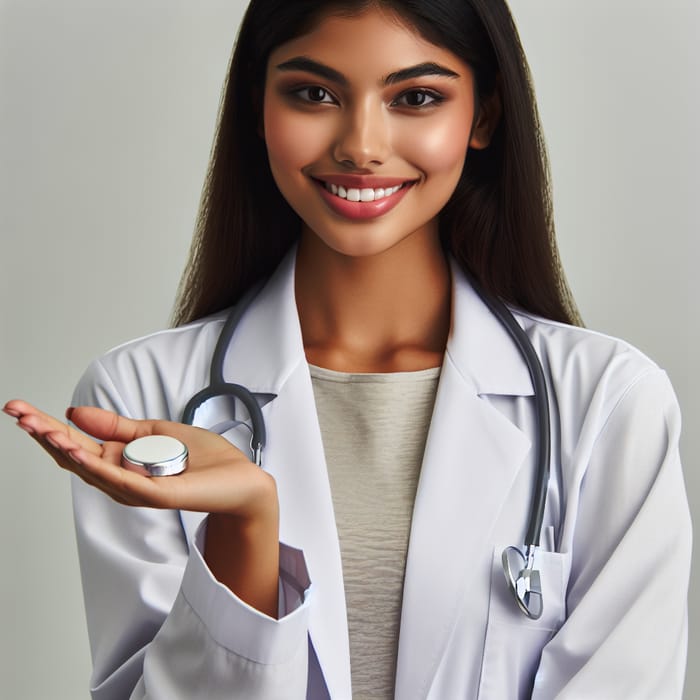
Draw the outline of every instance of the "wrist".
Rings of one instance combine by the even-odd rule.
[[[244,514],[211,513],[208,517],[204,553],[205,559],[213,575],[243,601],[271,617],[277,617],[278,580],[279,572],[279,510],[275,482],[268,474],[269,482],[256,496],[249,512]]]

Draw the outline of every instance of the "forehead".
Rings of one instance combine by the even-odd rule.
[[[268,63],[268,72],[273,71],[277,65],[294,57],[304,56],[333,67],[348,75],[363,76],[372,79],[407,66],[428,62],[434,62],[449,68],[460,74],[468,74],[469,68],[462,60],[450,51],[428,41],[404,18],[391,11],[372,8],[351,16],[335,13],[323,14],[308,32],[277,47],[270,56]]]

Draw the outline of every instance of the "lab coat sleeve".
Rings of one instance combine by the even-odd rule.
[[[74,477],[73,488],[75,523],[93,664],[92,697],[99,700],[141,699],[166,700],[237,698],[305,698],[307,681],[309,582],[302,552],[280,545],[280,620],[273,620],[245,604],[212,576],[202,556],[206,519],[202,522],[192,543],[186,541],[179,512],[123,506]],[[101,364],[95,361],[77,387],[72,405],[95,405],[140,419],[139,411],[132,411]]]
[[[644,374],[625,391],[600,426],[586,426],[577,459],[587,463],[579,486],[577,502],[566,505],[573,533],[568,540],[573,561],[567,596],[567,620],[543,650],[532,696],[534,700],[595,698],[599,700],[626,698],[638,700],[674,700],[682,698],[687,642],[687,597],[691,541],[690,520],[679,457],[680,416],[675,396],[664,372],[654,369]],[[597,434],[587,446],[586,432]]]

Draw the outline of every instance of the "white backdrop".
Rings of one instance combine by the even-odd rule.
[[[60,414],[67,405],[75,382],[90,359],[119,342],[166,325],[191,234],[210,147],[222,79],[244,2],[240,0],[90,0],[0,0],[0,401],[19,395]],[[700,5],[694,0],[586,0],[510,0],[533,71],[552,160],[557,224],[563,260],[587,326],[630,339],[669,371],[682,404],[685,427],[683,449],[691,508],[700,513],[699,439],[700,387],[689,349],[698,346],[698,284],[690,269],[698,261],[700,140],[695,129],[700,120]],[[5,453],[0,490],[0,697],[16,700],[88,698],[89,656],[71,518],[68,477],[47,463],[37,447],[0,415],[0,442]],[[700,697],[699,576],[692,583],[690,661],[686,698]]]

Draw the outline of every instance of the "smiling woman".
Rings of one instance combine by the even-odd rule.
[[[397,22],[396,16],[374,11],[354,17],[330,17],[313,31],[284,44],[270,55],[264,98],[264,131],[271,170],[279,190],[302,220],[302,251],[307,238],[316,231],[327,247],[343,255],[372,255],[390,249],[409,237],[423,239],[426,253],[442,257],[438,233],[438,217],[460,180],[468,147],[485,147],[497,120],[489,124],[485,115],[495,111],[482,108],[479,122],[470,128],[476,117],[474,84],[471,69],[454,54],[423,39],[413,27]]]
[[[426,698],[681,697],[685,659],[689,522],[678,452],[679,409],[665,373],[624,341],[581,329],[555,251],[547,166],[529,74],[508,8],[502,1],[252,1],[244,20],[230,68],[197,234],[181,289],[175,327],[119,346],[92,363],[78,385],[67,425],[20,400],[4,408],[74,479],[75,517],[93,659],[92,695],[96,698]],[[149,436],[170,436],[186,446],[189,464],[181,474],[158,479],[122,466],[131,442]],[[196,427],[178,422],[210,384],[226,395],[195,406]]]
[[[330,5],[308,0],[299,3],[269,2],[248,8],[246,31],[239,36],[222,105],[221,121],[191,263],[180,294],[176,318],[179,324],[219,310],[236,301],[255,280],[270,274],[299,234],[299,211],[291,210],[275,170],[274,153],[291,154],[296,168],[307,168],[322,139],[333,144],[332,160],[345,165],[304,178],[309,191],[331,173],[343,189],[366,189],[356,177],[390,177],[389,185],[418,184],[434,199],[433,212],[441,210],[440,237],[464,268],[470,269],[491,293],[557,321],[575,322],[578,317],[555,254],[547,167],[531,84],[512,20],[505,3],[486,8],[480,3],[335,2]],[[371,174],[361,162],[348,169],[358,155],[341,150],[359,148],[385,149],[368,157],[381,160],[398,145],[391,163],[372,163]],[[436,96],[419,109],[405,102],[417,87]],[[338,205],[351,214],[373,209],[342,205],[327,197],[326,206]],[[372,216],[362,221],[363,228],[381,230],[382,223]],[[321,13],[327,14],[327,37],[315,25]],[[322,193],[314,194],[301,221],[317,213],[311,205]],[[430,183],[420,174],[427,161],[433,173]],[[352,43],[342,29],[342,22],[355,29]],[[274,129],[269,121],[284,118],[285,130]],[[304,55],[304,45],[315,38],[313,55]],[[373,8],[373,19],[357,17],[366,8]],[[370,233],[356,242],[358,246],[373,239]],[[336,178],[354,175],[347,186]],[[403,52],[400,62],[387,47]],[[265,139],[250,139],[250,134],[264,132]],[[231,200],[232,189],[247,195]],[[285,181],[293,182],[291,171],[284,173]],[[412,140],[423,121],[420,139]],[[312,91],[321,103],[308,99]],[[462,162],[469,144],[470,158]]]

